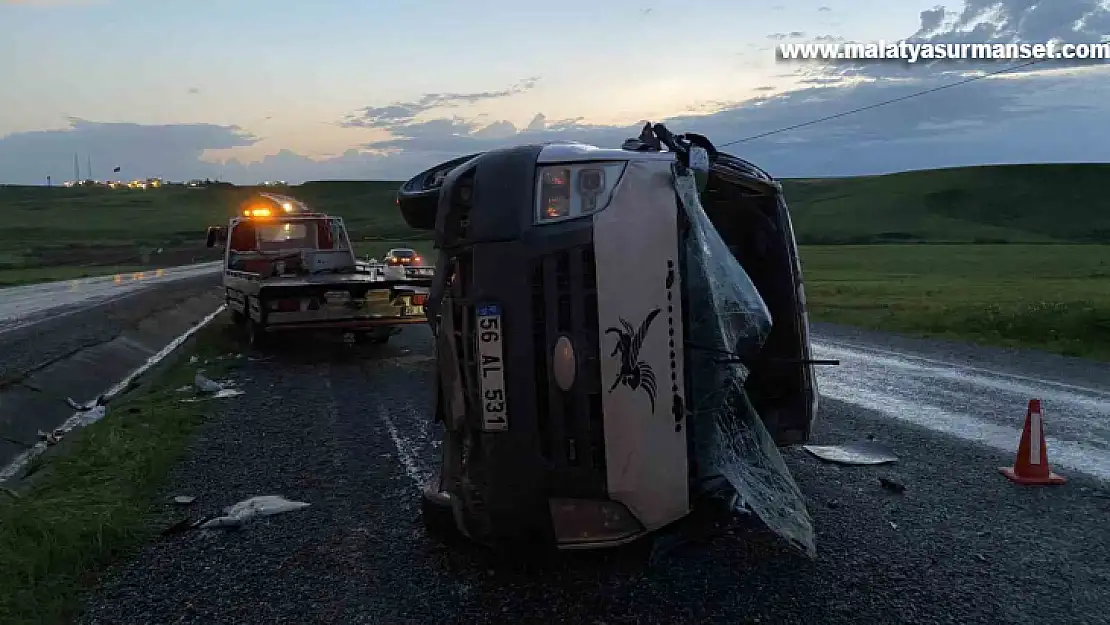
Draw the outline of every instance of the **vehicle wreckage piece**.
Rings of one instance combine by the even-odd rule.
[[[811,557],[815,552],[811,519],[777,446],[807,442],[816,412],[817,393],[797,248],[780,185],[748,162],[719,152],[702,136],[673,136],[665,127],[648,125],[641,136],[615,151],[572,142],[522,146],[462,157],[423,172],[402,186],[397,202],[409,226],[435,231],[438,270],[427,305],[428,321],[436,336],[437,384],[436,418],[445,424],[440,475],[425,489],[423,512],[429,532],[458,530],[477,541],[495,545],[553,544],[566,550],[623,544],[681,520],[703,499],[724,497],[731,506],[748,510]]]

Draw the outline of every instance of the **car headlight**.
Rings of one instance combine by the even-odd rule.
[[[628,163],[622,162],[599,162],[545,166],[540,168],[537,182],[535,224],[541,224],[561,221],[595,213],[604,209],[611,201],[614,191]]]

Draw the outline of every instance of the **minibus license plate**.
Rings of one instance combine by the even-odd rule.
[[[476,306],[476,333],[478,346],[481,401],[483,409],[483,430],[488,431],[504,431],[508,428],[507,417],[502,338],[503,334],[501,308],[494,304]]]

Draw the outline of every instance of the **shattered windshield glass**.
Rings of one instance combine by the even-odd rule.
[[[745,270],[739,264],[711,222],[699,201],[699,188],[707,173],[675,162],[673,168],[675,188],[692,230],[686,244],[685,280],[688,287],[691,347],[688,358],[693,369],[689,420],[693,424],[695,452],[700,473],[697,477],[706,494],[718,494],[710,485],[725,480],[737,496],[734,506],[738,512],[750,511],[760,518],[768,527],[813,558],[815,551],[812,522],[802,495],[771,436],[744,391],[750,363],[767,339],[772,323],[770,312]],[[700,160],[691,155],[691,163],[708,163],[701,148],[692,148],[701,152]]]

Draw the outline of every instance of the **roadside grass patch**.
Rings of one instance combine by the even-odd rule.
[[[802,246],[801,251],[809,312],[812,319],[924,336],[960,339],[988,345],[1035,348],[1067,355],[1110,360],[1110,245],[916,245]]]
[[[179,401],[187,395],[176,389],[192,383],[196,367],[188,363],[192,354],[201,360],[241,350],[231,326],[222,314],[183,346],[174,363],[151,374],[148,383],[109,405],[105,419],[70,434],[55,448],[35,460],[34,473],[12,491],[0,492],[0,622],[66,623],[78,613],[82,592],[96,583],[100,571],[150,539],[159,530],[150,523],[160,490],[170,469],[182,457],[193,433],[206,419],[212,403]],[[206,376],[220,378],[235,361],[226,360],[206,365]]]

